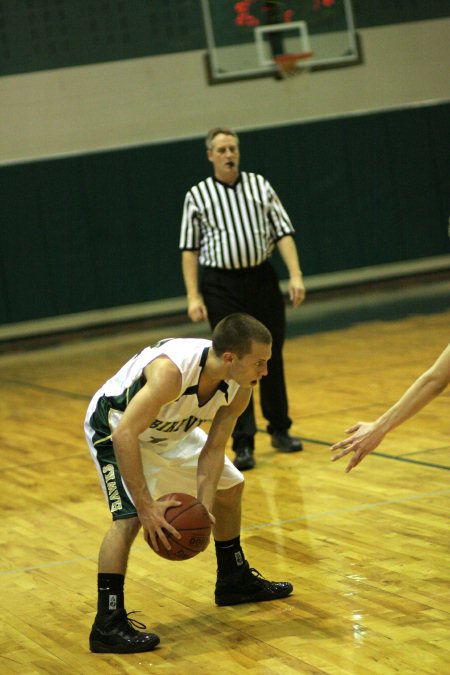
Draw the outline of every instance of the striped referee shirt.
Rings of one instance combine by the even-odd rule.
[[[199,250],[199,262],[202,266],[226,269],[239,269],[257,266],[269,258],[276,242],[285,236],[294,234],[294,228],[276,193],[270,184],[263,176],[253,173],[241,172],[237,182],[232,186],[227,185],[213,177],[209,177],[191,188],[186,195],[183,212],[180,241],[180,250]]]

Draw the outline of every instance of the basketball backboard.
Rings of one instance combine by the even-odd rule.
[[[208,48],[208,64],[212,83],[274,74],[276,70],[274,56],[282,54],[299,54],[298,67],[314,69],[347,65],[358,63],[360,59],[352,12],[351,0],[201,0]]]

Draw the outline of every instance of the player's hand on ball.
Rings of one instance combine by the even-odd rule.
[[[146,509],[145,513],[140,513],[139,517],[144,530],[144,537],[147,543],[155,550],[159,551],[158,540],[168,550],[172,549],[170,543],[165,533],[169,533],[179,540],[181,536],[178,532],[165,518],[165,513],[168,508],[180,506],[181,502],[174,499],[169,499],[165,501],[153,501],[151,505]]]
[[[167,560],[178,561],[187,560],[196,556],[207,548],[210,541],[211,527],[214,517],[202,503],[192,495],[178,492],[160,496],[157,501],[163,505],[174,504],[168,507],[165,514],[165,520],[167,524],[164,528],[165,539],[171,543],[170,549],[160,545],[158,549],[150,543],[151,548],[161,557]],[[159,531],[155,531],[156,538],[160,537]],[[177,532],[177,538],[173,537],[172,532]]]

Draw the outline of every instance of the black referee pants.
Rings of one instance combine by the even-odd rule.
[[[284,301],[277,276],[270,262],[266,261],[259,266],[240,270],[228,270],[204,267],[202,271],[201,289],[212,330],[223,317],[235,312],[245,312],[255,317],[269,329],[273,337],[272,357],[268,365],[268,375],[260,380],[260,396],[263,415],[268,422],[267,430],[270,434],[276,431],[285,431],[292,425],[288,413],[288,405],[283,365],[282,350],[285,337],[285,314]],[[244,443],[253,447],[255,434],[257,430],[252,397],[248,407],[237,421],[233,436],[233,449],[239,449]]]

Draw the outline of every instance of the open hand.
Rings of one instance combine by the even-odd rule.
[[[154,501],[143,511],[139,513],[139,518],[144,530],[144,539],[155,551],[159,550],[158,542],[161,542],[167,550],[172,550],[165,533],[170,533],[177,539],[181,538],[179,532],[169,523],[165,520],[165,512],[169,507],[180,506],[181,502],[177,500],[171,499],[166,501]]]
[[[365,456],[374,450],[379,444],[385,435],[378,429],[375,423],[358,422],[358,423],[347,429],[346,434],[353,434],[345,439],[334,444],[330,449],[333,452],[340,450],[332,458],[333,462],[352,452],[354,453],[344,472],[348,473],[363,460]]]

